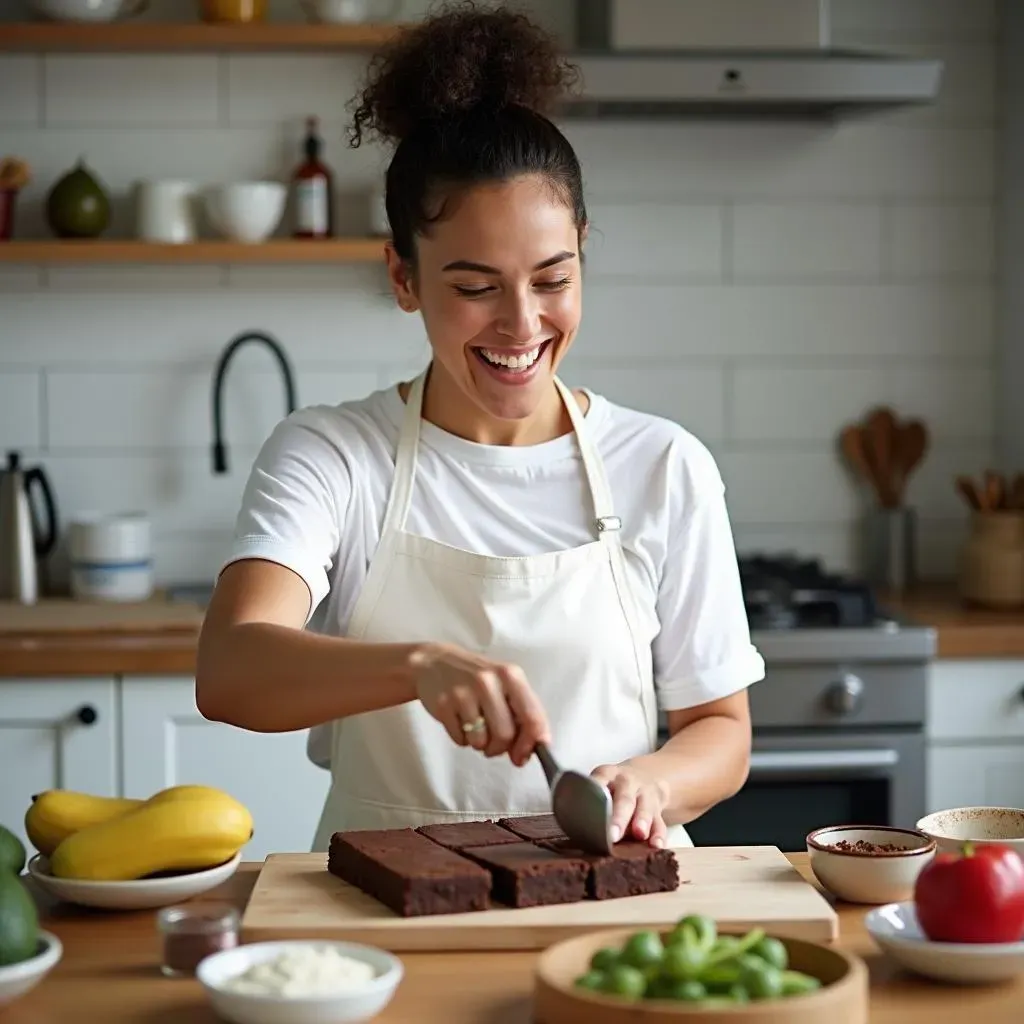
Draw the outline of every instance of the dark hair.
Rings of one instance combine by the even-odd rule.
[[[571,144],[547,116],[562,94],[576,82],[577,70],[562,57],[552,38],[523,14],[507,9],[479,9],[472,1],[449,6],[405,31],[371,61],[364,86],[356,99],[349,141],[354,149],[369,135],[397,144],[386,174],[385,203],[395,249],[404,260],[415,261],[415,237],[442,215],[446,190],[530,174],[543,175],[572,212],[578,231],[587,223],[581,168]]]

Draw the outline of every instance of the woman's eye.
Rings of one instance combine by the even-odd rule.
[[[493,290],[492,286],[483,286],[475,287],[459,285],[452,286],[458,294],[469,297],[474,297],[483,295]]]
[[[571,278],[565,277],[558,280],[538,282],[538,287],[547,290],[554,291],[561,290],[568,286],[571,282]]]

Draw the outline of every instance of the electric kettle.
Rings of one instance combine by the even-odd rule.
[[[47,556],[56,545],[58,528],[55,502],[48,478],[40,466],[22,469],[20,453],[8,452],[6,469],[0,470],[0,599],[16,601],[23,604],[34,604],[38,598],[38,559]],[[39,486],[46,512],[45,531],[36,519],[30,499],[32,485]]]

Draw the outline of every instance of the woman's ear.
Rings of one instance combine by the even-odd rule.
[[[392,242],[388,241],[385,245],[388,277],[398,305],[405,312],[416,312],[419,308],[418,299],[415,292],[415,282],[410,264],[399,256]]]

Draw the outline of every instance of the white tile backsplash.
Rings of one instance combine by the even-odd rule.
[[[835,0],[832,42],[942,58],[948,65],[936,104],[832,122],[565,122],[582,161],[593,228],[586,250],[584,323],[561,375],[639,409],[676,419],[707,443],[721,464],[739,549],[786,550],[819,557],[832,568],[857,571],[864,494],[835,451],[840,427],[882,401],[927,420],[933,444],[909,491],[918,515],[918,558],[925,575],[952,572],[966,517],[951,483],[956,473],[982,471],[992,459],[995,358],[993,311],[994,166],[999,127],[994,68],[994,0]],[[19,448],[49,470],[64,517],[89,509],[147,508],[154,517],[158,576],[163,580],[211,580],[224,555],[248,465],[284,408],[282,386],[265,351],[246,349],[228,374],[224,404],[231,473],[216,478],[210,467],[212,369],[222,346],[244,329],[266,330],[284,344],[297,371],[299,404],[342,401],[413,374],[428,354],[419,319],[396,310],[379,266],[0,267],[0,448]],[[19,201],[17,234],[46,236],[42,210],[47,189],[83,155],[115,197],[111,237],[132,235],[133,183],[149,177],[184,177],[200,182],[287,175],[299,161],[303,118],[321,117],[327,160],[335,171],[342,231],[364,231],[369,191],[378,188],[385,154],[378,146],[349,150],[342,133],[363,61],[358,56],[239,54],[0,56],[0,150],[29,160],[34,180]],[[570,25],[566,3],[543,4],[544,20]],[[173,2],[153,0],[145,18],[177,17]],[[272,17],[285,17],[289,4],[274,0]]]

